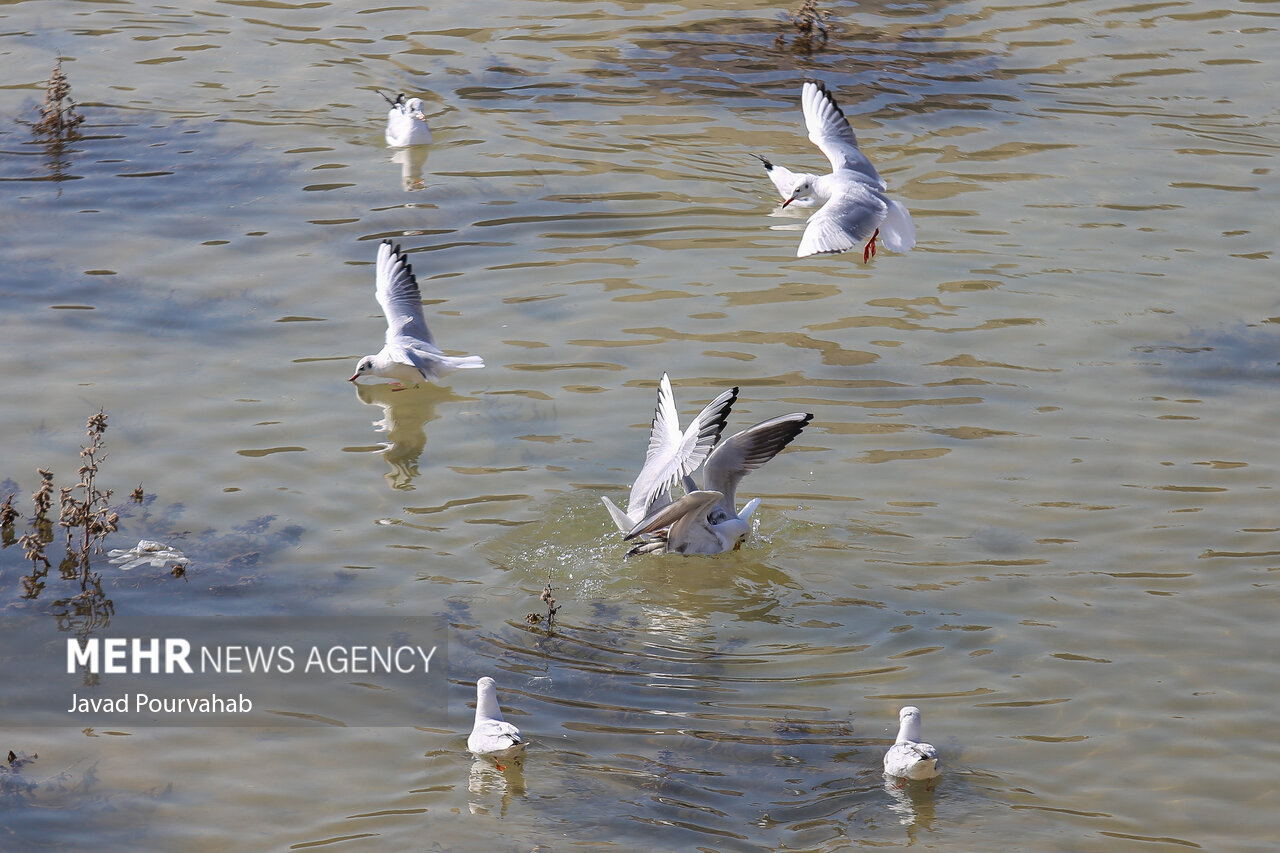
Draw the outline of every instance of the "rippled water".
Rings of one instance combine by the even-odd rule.
[[[25,2],[3,7],[0,172],[5,271],[3,484],[26,501],[41,465],[72,478],[85,417],[102,406],[111,417],[103,479],[122,496],[142,481],[148,502],[129,506],[113,546],[151,537],[177,544],[193,559],[187,578],[102,567],[112,609],[95,630],[128,635],[161,618],[332,621],[335,632],[448,622],[448,708],[410,728],[9,728],[9,749],[38,759],[3,776],[5,838],[19,849],[829,850],[865,846],[1084,851],[1273,848],[1277,802],[1270,716],[1277,666],[1271,622],[1278,564],[1273,384],[1280,370],[1270,211],[1277,202],[1276,9],[1268,3],[833,4],[830,41],[808,54],[772,4],[505,2],[445,8],[266,2]],[[742,488],[764,499],[757,529],[742,551],[709,559],[626,559],[598,497],[623,498],[643,454],[656,379],[669,370],[686,418],[729,384],[743,388],[730,429],[788,410],[815,413],[801,439]],[[908,255],[794,259],[800,220],[770,215],[777,202],[752,153],[801,169],[824,165],[801,131],[798,83],[812,74],[835,90],[866,151],[915,218],[920,244]],[[380,344],[370,262],[385,236],[410,251],[435,335],[447,350],[482,353],[488,366],[416,392],[347,384],[355,359]],[[20,599],[21,552],[3,550],[5,681],[68,630],[74,586],[54,578],[35,601]],[[495,675],[504,707],[533,743],[524,766],[502,772],[465,754],[475,678]],[[886,787],[878,766],[905,703],[918,704],[947,769],[932,791]],[[33,144],[28,125],[58,55],[84,115],[83,138],[61,151]],[[423,161],[397,163],[383,146],[380,89],[422,96],[436,136]],[[552,637],[525,621],[549,579],[562,611]]]

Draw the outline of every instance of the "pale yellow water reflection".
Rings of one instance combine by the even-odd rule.
[[[86,416],[103,406],[111,418],[104,476],[121,497],[141,481],[148,501],[126,506],[112,548],[161,539],[191,558],[188,575],[107,569],[94,613],[54,568],[35,601],[20,599],[21,546],[3,549],[5,709],[69,633],[132,637],[179,618],[201,632],[241,620],[298,625],[277,641],[386,640],[447,623],[447,667],[422,698],[438,709],[399,726],[358,727],[378,685],[358,680],[291,729],[32,726],[2,718],[19,765],[2,774],[5,837],[22,849],[345,850],[834,850],[865,846],[1058,851],[1271,850],[1276,833],[1273,615],[1277,544],[1273,385],[1280,372],[1274,266],[1276,12],[1266,3],[831,4],[831,40],[806,55],[771,4],[505,2],[440,8],[309,3],[20,3],[4,6],[0,221],[5,233],[2,487],[27,512],[39,465],[73,481]],[[744,549],[711,559],[628,559],[598,497],[622,499],[643,458],[657,378],[669,371],[685,418],[731,384],[744,388],[733,425],[796,409],[816,414],[803,436],[740,489],[764,501]],[[911,208],[920,241],[911,253],[795,259],[796,237],[753,153],[800,170],[826,167],[803,133],[798,90],[806,74],[828,83],[895,197]],[[346,377],[384,328],[370,285],[376,245],[387,237],[405,246],[443,345],[481,354],[488,365],[435,388],[351,387]],[[506,714],[533,743],[519,773],[474,766],[464,747],[476,677],[497,678]],[[878,769],[903,703],[922,707],[945,770],[932,792],[887,788]],[[86,119],[83,138],[61,148],[31,144],[30,120],[58,55]],[[374,89],[421,96],[436,139],[428,150],[396,153],[383,146],[384,103]],[[548,582],[561,608],[553,637],[529,621]]]

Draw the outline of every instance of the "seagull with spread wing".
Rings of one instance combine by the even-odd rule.
[[[631,488],[626,511],[622,511],[605,495],[601,499],[620,531],[627,534],[656,507],[664,506],[670,502],[670,490],[700,466],[718,443],[739,390],[735,387],[718,395],[699,412],[685,429],[681,430],[669,376],[665,372],[660,379],[655,412],[645,461]]]
[[[626,540],[642,539],[630,553],[716,554],[739,548],[750,531],[749,520],[761,501],[754,497],[739,512],[736,507],[736,491],[743,477],[762,466],[788,445],[813,418],[813,414],[798,412],[767,419],[718,444],[704,461],[704,489],[698,489],[695,481],[687,475],[681,479],[687,493],[676,501],[654,508],[627,533]]]
[[[862,246],[864,264],[876,253],[878,237],[890,251],[907,252],[915,245],[915,227],[906,206],[885,196],[886,184],[858,145],[856,137],[844,114],[824,84],[818,81],[806,81],[802,87],[802,107],[810,141],[820,149],[830,162],[833,170],[828,176],[794,172],[757,155],[783,199],[782,206],[809,206],[820,203],[821,207],[809,217],[796,256],[839,253]]]
[[[424,380],[435,382],[445,375],[457,369],[475,369],[484,367],[483,358],[473,355],[447,356],[437,347],[425,321],[420,291],[407,256],[389,240],[383,240],[379,247],[376,266],[375,295],[384,312],[388,325],[384,346],[380,352],[360,359],[350,381],[370,375],[391,379],[395,389]]]

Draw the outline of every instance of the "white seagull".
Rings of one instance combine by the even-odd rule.
[[[668,376],[665,372],[660,379],[655,412],[645,461],[632,486],[625,513],[606,496],[602,496],[602,501],[621,532],[628,533],[657,506],[670,503],[670,489],[700,466],[718,442],[739,389],[735,387],[720,394],[704,407],[685,430],[681,431],[673,394]]]
[[[496,683],[492,677],[480,677],[476,684],[477,696],[474,725],[467,741],[468,750],[479,756],[491,756],[495,758],[514,758],[522,755],[526,746],[516,726],[504,720],[496,696]]]
[[[421,380],[436,381],[453,370],[482,368],[485,364],[480,356],[470,355],[456,357],[445,355],[436,345],[425,321],[419,288],[406,255],[389,240],[383,240],[379,247],[376,268],[376,297],[384,312],[388,325],[384,346],[380,352],[360,359],[350,382],[362,376],[373,375],[391,379],[394,388],[399,389],[406,383],[416,383]]]
[[[889,749],[884,758],[884,772],[889,775],[914,780],[929,780],[940,774],[938,764],[938,750],[931,744],[922,742],[922,723],[920,710],[914,706],[905,706],[899,711],[900,728],[895,742]]]
[[[379,90],[375,90],[391,105],[385,134],[386,143],[390,148],[432,143],[432,134],[422,109],[423,105],[421,99],[415,97],[407,100],[402,92],[394,100]]]
[[[749,518],[761,502],[758,498],[751,499],[739,513],[736,507],[736,490],[743,477],[762,466],[788,445],[813,418],[813,414],[798,412],[775,417],[759,423],[717,445],[707,457],[704,466],[704,490],[699,490],[690,476],[682,479],[687,494],[674,502],[654,508],[626,534],[625,540],[645,537],[630,553],[716,554],[739,548],[750,531]]]
[[[863,246],[864,264],[875,254],[877,237],[882,238],[885,246],[895,252],[908,252],[915,244],[915,228],[907,208],[885,195],[886,185],[870,161],[859,149],[856,137],[845,116],[824,84],[818,81],[806,81],[802,88],[802,108],[810,140],[826,155],[832,166],[832,173],[824,176],[794,172],[757,155],[783,199],[783,208],[794,203],[804,207],[822,202],[822,207],[809,218],[796,257],[841,252]]]

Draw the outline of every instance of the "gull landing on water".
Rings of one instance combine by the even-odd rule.
[[[914,780],[929,780],[940,774],[937,749],[931,744],[922,742],[922,727],[921,712],[915,706],[904,706],[899,713],[900,726],[896,741],[884,756],[884,772],[889,775]]]
[[[379,90],[375,90],[387,101],[391,108],[388,112],[388,119],[385,135],[386,142],[389,147],[400,147],[432,143],[432,135],[422,108],[422,101],[418,98],[405,99],[405,95],[401,92],[394,100]]]
[[[810,141],[822,151],[832,165],[832,173],[824,176],[794,172],[757,155],[783,199],[782,207],[823,205],[809,218],[796,257],[839,253],[862,246],[864,264],[876,253],[877,237],[893,252],[907,252],[915,245],[915,229],[907,207],[885,196],[886,184],[858,145],[856,137],[845,116],[824,84],[818,81],[806,81],[802,88],[802,107]]]
[[[437,346],[425,322],[419,287],[406,255],[389,240],[383,240],[379,247],[376,266],[375,294],[388,323],[384,346],[378,354],[362,357],[349,381],[370,375],[391,379],[395,388],[425,380],[434,381],[457,369],[475,369],[484,367],[483,358],[471,355],[457,357],[445,355]]]
[[[527,745],[523,740],[517,727],[503,718],[496,696],[496,683],[492,677],[484,676],[477,681],[477,698],[474,725],[467,741],[468,750],[475,755],[492,757],[496,759],[521,757]],[[499,769],[505,769],[499,764]]]

